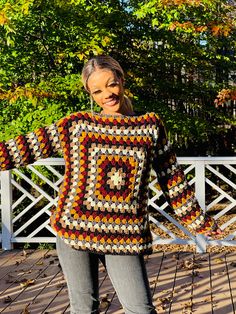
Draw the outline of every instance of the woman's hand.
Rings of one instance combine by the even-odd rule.
[[[210,237],[214,236],[218,236],[223,234],[223,231],[218,227],[216,228],[212,229],[214,230],[210,230],[204,234],[207,236],[211,236]]]

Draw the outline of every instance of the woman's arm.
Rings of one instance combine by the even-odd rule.
[[[177,161],[176,156],[167,137],[165,128],[161,120],[159,120],[159,133],[156,147],[153,167],[157,174],[158,180],[162,190],[168,202],[180,219],[192,229],[199,233],[206,233],[218,231],[218,227],[214,219],[206,214],[199,205],[192,187],[188,184],[183,171]]]
[[[26,166],[24,165],[30,164],[39,159],[46,158],[54,155],[59,152],[61,148],[58,130],[57,124],[52,124],[51,126],[39,128],[39,129],[24,136],[21,135],[7,141],[0,142],[0,170],[8,170],[17,167]]]

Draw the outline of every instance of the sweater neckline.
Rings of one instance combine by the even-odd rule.
[[[117,119],[118,118],[126,118],[137,117],[142,116],[147,114],[148,113],[144,113],[134,112],[134,113],[130,115],[120,114],[106,114],[98,112],[92,112],[92,115],[95,115],[99,117],[104,117]]]

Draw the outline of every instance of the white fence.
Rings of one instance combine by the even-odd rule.
[[[154,244],[184,244],[195,245],[198,252],[205,252],[207,245],[224,245],[229,246],[236,245],[236,227],[236,157],[183,157],[178,159],[179,163],[184,167],[186,176],[190,185],[195,185],[195,189],[196,195],[201,206],[207,211],[212,211],[212,213],[224,232],[223,239],[219,240],[210,239],[203,236],[193,234],[182,225],[168,209],[168,205],[163,198],[162,193],[158,187],[157,180],[154,173],[153,178],[150,184],[150,196],[149,203],[151,210],[150,219],[152,222]],[[51,158],[38,161],[22,170],[17,169],[2,172],[0,176],[1,190],[1,215],[2,229],[0,235],[3,250],[11,249],[13,243],[32,243],[55,242],[55,233],[49,225],[50,209],[57,203],[58,197],[57,195],[59,187],[63,179],[64,169],[64,160],[60,158]],[[178,234],[177,230],[181,231],[181,237]]]

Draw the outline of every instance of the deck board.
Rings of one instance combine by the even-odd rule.
[[[236,270],[236,260],[235,253],[229,253],[225,255],[227,270],[228,277],[230,290],[232,303],[233,309],[235,313],[236,310],[236,278],[235,274]]]
[[[192,300],[193,278],[193,273],[194,257],[192,253],[189,253],[185,254],[181,253],[176,256],[177,260],[177,269],[174,288],[173,293],[172,303],[170,303],[170,307],[169,311],[172,313],[181,313],[182,309],[191,310],[192,310]]]
[[[1,251],[0,254],[0,266],[6,265],[8,263],[13,259],[18,256],[21,256],[22,255],[22,251],[20,250],[14,250],[14,252],[10,251]]]
[[[176,254],[175,254],[168,252],[163,257],[163,259],[160,267],[160,271],[156,284],[155,290],[153,296],[153,298],[154,304],[158,312],[158,313],[162,314],[169,313],[169,310],[172,302],[173,294],[175,283],[175,278],[177,269],[177,265]]]
[[[29,303],[28,309],[30,313],[34,313],[35,314],[40,313],[44,313],[45,311],[49,312],[53,308],[53,312],[63,312],[64,309],[65,311],[65,300],[67,305],[68,301],[68,297],[67,290],[63,276],[62,272],[59,270],[52,270],[57,266],[52,266],[47,271],[47,280],[45,280],[45,289],[39,294],[36,297],[30,305]],[[63,289],[64,287],[65,292],[64,296],[60,293]],[[59,303],[57,299],[59,295],[60,300]],[[63,303],[62,300],[62,296],[63,298]],[[55,274],[56,271],[56,276]]]
[[[12,259],[12,263],[6,267],[4,266],[0,268],[1,269],[2,277],[0,281],[0,310],[2,310],[2,300],[6,295],[13,299],[18,296],[17,294],[22,292],[22,290],[19,290],[20,284],[23,280],[27,280],[30,277],[35,276],[34,272],[38,272],[38,269],[43,268],[40,264],[43,258],[43,253],[39,250],[32,253],[21,259],[14,260],[14,258]],[[34,265],[36,269],[33,269]]]
[[[195,255],[194,259],[198,266],[199,265],[194,273],[193,280],[192,303],[193,303],[192,310],[197,313],[206,314],[208,314],[212,313],[212,295],[211,284],[210,267],[209,269],[210,263],[209,256],[208,252],[203,254],[195,254]]]
[[[25,259],[22,259],[20,264],[16,264],[14,271],[12,268],[10,273],[7,273],[7,276],[3,278],[0,283],[1,294],[0,297],[0,313],[17,313],[17,312],[21,313],[24,308],[33,300],[39,289],[44,289],[45,283],[41,281],[41,277],[44,277],[46,271],[49,267],[53,261],[51,254],[47,256],[47,251],[36,250],[31,254],[25,256]],[[6,298],[10,299],[11,302],[6,303]],[[55,271],[53,269],[52,273],[53,277],[55,275]],[[25,283],[30,280],[30,285]]]
[[[14,272],[16,268],[16,266],[20,268],[20,264],[21,264],[29,257],[31,253],[27,254],[27,256],[26,257],[22,251],[18,251],[15,255],[13,252],[12,256],[8,251],[7,255],[1,256],[3,257],[3,261],[0,257],[1,262],[0,269],[0,280],[6,276],[6,275],[11,273],[12,271]]]
[[[225,257],[222,253],[212,253],[210,257],[211,282],[212,285],[213,307],[214,314],[230,313],[234,313],[233,307],[232,304],[230,288],[228,278],[226,262]]]
[[[205,314],[235,314],[236,302],[236,265],[234,253],[208,253],[202,254],[167,252],[157,252],[146,258],[147,271],[154,302],[159,314],[171,313],[176,314],[188,313]],[[21,313],[40,314],[52,313],[57,314],[70,314],[68,292],[55,250],[50,251],[42,250],[23,251],[14,251],[0,252],[0,313],[9,314]],[[100,265],[99,278],[101,309],[101,314],[125,314],[103,266]],[[22,288],[21,283],[27,280],[34,280],[31,285]]]

